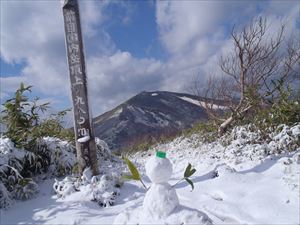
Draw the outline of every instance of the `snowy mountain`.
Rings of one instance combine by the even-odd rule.
[[[94,118],[94,124],[95,136],[107,142],[110,148],[114,150],[119,150],[131,144],[137,140],[149,137],[157,137],[162,134],[173,134],[185,128],[191,127],[196,121],[207,121],[207,115],[199,102],[199,97],[193,95],[170,92],[158,91],[160,92],[143,92],[135,96],[112,110]]]

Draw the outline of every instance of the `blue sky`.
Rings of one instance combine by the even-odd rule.
[[[108,110],[134,95],[142,91],[166,90],[170,91],[189,92],[195,75],[199,75],[203,83],[210,74],[216,70],[216,65],[221,54],[228,52],[231,48],[229,32],[235,23],[238,29],[249,23],[254,17],[263,16],[268,20],[270,34],[274,33],[283,20],[287,24],[286,35],[299,33],[299,26],[300,2],[295,0],[285,1],[179,1],[120,1],[80,0],[80,6],[85,48],[88,77],[90,101],[95,116]],[[63,24],[60,0],[28,0],[24,1],[18,0],[9,1],[1,0],[1,40],[1,102],[9,98],[21,82],[34,86],[32,95],[41,97],[43,101],[50,101],[54,109],[61,109],[70,107],[70,95],[69,80],[65,53]]]
[[[111,36],[115,43],[121,51],[127,51],[131,53],[134,57],[142,58],[143,57],[154,57],[158,59],[162,59],[164,57],[164,53],[161,45],[159,41],[158,31],[156,26],[155,15],[155,3],[146,1],[133,1],[128,3],[132,9],[130,15],[126,15],[123,9],[117,5],[111,5],[107,10],[107,14],[112,15],[117,14],[118,19],[110,21],[107,25],[107,31]],[[124,21],[124,17],[129,19]]]

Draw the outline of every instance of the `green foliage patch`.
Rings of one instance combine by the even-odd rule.
[[[17,148],[24,148],[29,151],[35,152],[37,145],[38,139],[47,136],[55,137],[59,138],[63,140],[74,140],[74,136],[71,130],[66,129],[62,126],[62,122],[63,118],[69,110],[69,109],[61,111],[56,114],[51,114],[47,119],[41,119],[41,114],[44,114],[49,108],[49,103],[39,103],[39,98],[37,97],[30,101],[28,96],[25,95],[32,91],[32,86],[25,86],[22,82],[19,87],[16,91],[13,98],[7,100],[3,105],[4,109],[1,113],[1,117],[0,122],[5,125],[6,131],[2,134],[12,140]]]

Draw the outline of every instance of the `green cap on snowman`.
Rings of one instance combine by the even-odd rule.
[[[161,145],[160,148],[161,149],[156,152],[156,157],[159,158],[165,159],[166,158],[167,146],[165,145]]]
[[[166,152],[161,151],[157,151],[156,153],[156,157],[162,158],[166,158]]]

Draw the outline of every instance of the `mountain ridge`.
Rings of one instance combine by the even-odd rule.
[[[93,123],[95,136],[106,141],[109,147],[113,150],[120,150],[125,148],[131,144],[147,136],[157,137],[164,134],[174,133],[192,126],[196,121],[206,121],[208,118],[204,108],[198,102],[206,99],[190,94],[162,91],[155,91],[149,92],[143,91],[117,106],[113,109],[105,113],[94,118]]]

